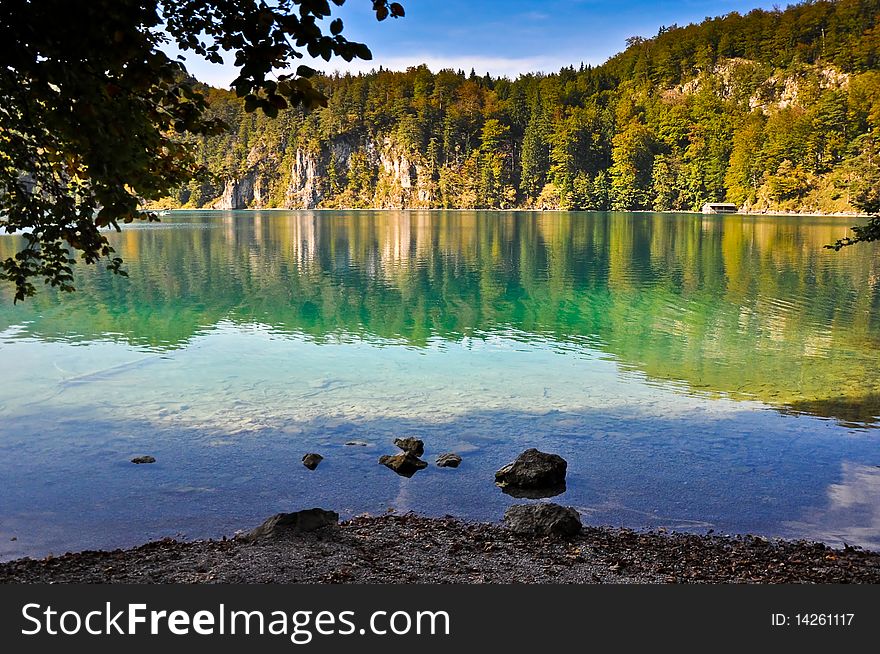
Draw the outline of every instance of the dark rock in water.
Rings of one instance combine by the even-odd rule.
[[[259,526],[251,531],[236,537],[238,540],[253,541],[273,539],[309,532],[328,527],[337,526],[339,518],[338,513],[317,508],[289,513],[280,513],[271,517]]]
[[[566,483],[544,488],[522,488],[514,486],[507,486],[499,485],[502,492],[512,497],[519,499],[541,499],[554,497],[563,493],[566,491]]]
[[[148,464],[155,463],[156,459],[153,457],[148,455],[146,456],[141,456],[131,459],[131,462],[135,464]]]
[[[418,457],[422,456],[424,453],[424,444],[422,440],[412,437],[402,438],[398,438],[394,440],[394,444],[408,454]]]
[[[367,442],[363,441],[356,440],[352,440],[345,443],[346,446],[358,446],[365,447],[369,445]]]
[[[579,513],[574,508],[561,506],[554,503],[539,503],[537,504],[515,505],[508,508],[504,516],[504,524],[509,530],[519,534],[538,535],[573,536],[580,533],[582,526]]]
[[[385,455],[379,458],[379,463],[393,470],[398,474],[405,477],[410,478],[418,471],[426,468],[428,464],[424,461],[409,453],[394,455]]]
[[[549,489],[564,485],[567,467],[567,462],[559,455],[540,452],[536,449],[532,448],[521,453],[514,462],[506,465],[496,472],[495,477],[496,484],[506,490],[521,489],[525,490],[538,489]]]
[[[439,467],[448,467],[457,468],[463,459],[458,455],[454,453],[448,453],[438,456],[436,460],[436,465]]]
[[[315,453],[309,453],[304,455],[302,459],[303,465],[310,470],[315,470],[323,459],[322,455]]]

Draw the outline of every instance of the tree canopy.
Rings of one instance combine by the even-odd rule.
[[[205,97],[181,64],[161,50],[169,42],[218,64],[231,51],[239,74],[231,85],[249,113],[259,109],[270,117],[291,106],[310,108],[326,105],[326,98],[309,82],[315,71],[304,65],[292,68],[306,53],[319,58],[371,59],[367,45],[346,40],[341,19],[332,20],[329,0],[0,0],[0,222],[7,232],[23,231],[27,247],[0,262],[0,276],[15,283],[17,301],[34,294],[36,279],[72,291],[74,252],[89,264],[107,258],[109,270],[125,274],[106,237],[106,229],[155,215],[138,211],[142,201],[160,198],[198,174],[198,164],[181,134],[214,135],[226,128],[222,120],[209,113]],[[371,0],[377,20],[405,15],[401,4],[384,0]],[[346,0],[331,0],[340,7]]]
[[[838,251],[844,247],[850,246],[860,242],[870,242],[880,240],[880,134],[873,137],[865,135],[861,138],[862,146],[856,158],[857,164],[857,173],[851,183],[852,199],[853,204],[872,216],[866,224],[852,227],[853,236],[839,239],[834,243],[824,247]]]
[[[361,74],[319,76],[312,80],[329,98],[329,105],[308,113],[298,109],[281,111],[277,120],[245,112],[241,98],[218,89],[206,90],[212,109],[232,127],[228,132],[192,141],[197,158],[216,175],[210,182],[192,181],[165,199],[164,207],[417,208],[555,208],[571,210],[647,210],[698,211],[705,202],[731,201],[749,212],[820,213],[871,212],[870,198],[877,195],[880,133],[880,0],[819,0],[770,11],[761,10],[708,19],[696,25],[664,27],[652,38],[631,38],[629,47],[600,66],[570,66],[552,74],[525,74],[513,80],[461,70],[432,71],[421,65],[402,71],[379,70]]]

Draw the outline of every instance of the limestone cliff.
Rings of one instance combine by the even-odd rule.
[[[324,178],[326,178],[326,166],[319,156],[299,147],[296,151],[290,173],[290,179],[285,194],[285,204],[287,208],[310,209],[318,206],[323,197],[322,187]]]
[[[328,205],[326,201],[332,198],[333,206],[343,207],[348,205],[359,204],[387,209],[400,209],[429,206],[433,200],[429,172],[416,158],[389,138],[373,139],[345,135],[332,140],[317,151],[302,147],[296,149],[290,167],[290,175],[284,195],[284,206],[293,209],[311,209]],[[371,180],[375,178],[375,189],[369,197],[359,197],[356,191],[356,174],[366,174]],[[357,170],[359,165],[366,170]]]
[[[271,151],[260,143],[250,149],[246,162],[245,173],[225,180],[222,194],[208,205],[213,208],[232,210],[266,208],[272,206],[270,191],[277,167],[278,153]]]
[[[254,147],[248,157],[248,166],[243,174],[226,180],[222,194],[208,205],[220,209],[263,208],[273,206],[295,209],[310,209],[327,206],[327,201],[332,198],[332,206],[359,205],[393,209],[430,207],[434,199],[434,184],[428,169],[419,158],[387,137],[376,139],[346,135],[334,139],[318,148],[303,146],[296,147],[284,164],[277,155]],[[356,174],[367,175],[374,185],[368,197],[359,196],[352,188],[357,184]],[[272,189],[280,185],[283,191],[278,202],[273,202]]]

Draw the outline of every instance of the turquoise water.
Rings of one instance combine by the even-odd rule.
[[[333,508],[345,516],[396,510],[497,521],[511,500],[493,485],[493,472],[528,446],[559,453],[570,462],[567,491],[553,500],[579,508],[587,523],[801,537],[880,548],[880,397],[879,250],[869,246],[833,254],[820,248],[846,231],[847,219],[639,214],[452,212],[174,212],[160,224],[128,226],[112,241],[127,262],[129,279],[82,267],[73,296],[47,292],[13,307],[8,286],[0,290],[0,557],[130,545],[161,536],[214,537],[252,525],[274,512],[314,506]],[[465,460],[458,470],[430,468],[406,480],[376,463],[379,455],[394,452],[394,436],[423,437],[427,460],[454,450]],[[326,458],[314,473],[299,463],[310,450]],[[20,242],[3,235],[0,256],[10,256]],[[132,456],[155,455],[157,464],[134,466]]]

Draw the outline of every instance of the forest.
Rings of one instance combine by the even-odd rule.
[[[830,213],[863,211],[880,180],[880,0],[819,0],[770,11],[757,9],[745,15],[734,13],[690,25],[662,27],[653,38],[631,37],[625,50],[599,66],[573,65],[554,74],[528,74],[512,80],[472,71],[442,70],[436,73],[421,65],[399,73],[380,69],[367,74],[336,74],[313,79],[328,99],[327,107],[316,110],[284,109],[272,118],[248,106],[231,91],[205,88],[211,108],[230,128],[223,134],[190,139],[205,172],[152,208],[444,208],[691,211],[710,201],[733,201],[743,210]]]

